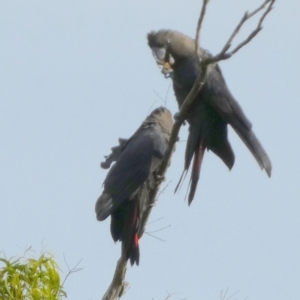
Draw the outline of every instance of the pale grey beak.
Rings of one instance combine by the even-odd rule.
[[[152,53],[158,65],[162,68],[161,71],[165,78],[173,77],[172,76],[173,71],[172,66],[175,61],[171,54],[168,54],[165,48],[162,48],[154,47],[150,49],[152,49]]]
[[[157,63],[158,64],[162,65],[164,62],[166,54],[166,50],[163,48],[154,47],[152,48],[151,48],[153,56],[155,59]]]

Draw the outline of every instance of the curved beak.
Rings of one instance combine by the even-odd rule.
[[[155,59],[157,64],[162,68],[161,71],[165,78],[170,78],[173,72],[172,65],[174,63],[174,59],[170,54],[168,55],[166,50],[167,49],[163,48],[154,47],[150,49],[152,49],[152,53]]]
[[[163,65],[164,61],[165,61],[166,51],[164,48],[152,47],[154,48],[151,48],[153,56],[155,59],[157,63],[157,64],[162,65]]]

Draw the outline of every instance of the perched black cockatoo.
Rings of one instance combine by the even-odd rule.
[[[113,240],[122,242],[122,255],[125,255],[126,259],[130,259],[131,265],[135,263],[139,265],[139,245],[140,219],[144,210],[148,202],[149,190],[153,185],[155,178],[155,172],[159,166],[167,148],[173,122],[171,113],[165,107],[159,107],[153,111],[145,120],[129,140],[119,139],[120,146],[112,148],[112,154],[106,158],[106,162],[101,164],[102,168],[109,168],[111,163],[116,161],[108,173],[104,182],[104,189],[102,194],[98,199],[96,203],[95,209],[98,221],[103,221],[111,214],[111,233]]]
[[[270,159],[252,130],[252,125],[245,115],[242,109],[230,92],[222,75],[220,68],[217,65],[209,70],[206,82],[199,92],[192,108],[191,108],[187,118],[189,125],[189,133],[185,155],[185,163],[183,175],[188,171],[192,158],[194,156],[190,182],[190,190],[188,199],[189,205],[194,197],[199,177],[201,165],[205,149],[210,150],[216,154],[226,165],[230,169],[233,167],[235,158],[233,151],[227,137],[227,124],[230,124],[249,149],[257,161],[260,167],[265,170],[270,178],[272,168]],[[171,30],[158,30],[160,31],[148,33],[148,44],[151,49],[157,64],[162,67],[162,73],[167,77],[171,77],[173,82],[173,87],[178,104],[180,108],[184,100],[190,91],[197,77],[201,71],[199,64],[199,59],[210,56],[210,54],[201,48],[198,49],[198,56],[195,52],[195,40],[181,33]]]

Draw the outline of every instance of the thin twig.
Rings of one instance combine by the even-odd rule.
[[[170,91],[171,83],[170,83],[167,90],[165,97],[164,106],[167,107],[167,102],[169,91]]]
[[[65,277],[62,283],[62,285],[63,287],[68,277],[73,273],[74,273],[78,272],[82,270],[82,268],[77,268],[81,262],[82,260],[82,259],[71,269],[70,269],[65,257],[65,255],[62,256],[64,256],[64,260],[66,265],[68,269],[68,273]]]
[[[267,0],[258,8],[251,13],[245,12],[245,13],[241,20],[231,35],[223,48],[220,53],[221,56],[225,54],[227,50],[231,47],[231,44],[233,40],[238,33],[240,29],[246,21],[257,13],[265,7],[266,3],[270,1],[271,0]]]
[[[159,192],[157,197],[159,198],[161,194],[162,195],[164,192],[168,187],[171,182],[170,180],[160,192]]]
[[[220,299],[223,300],[230,300],[233,296],[237,295],[240,291],[237,291],[235,292],[227,298],[226,297],[229,289],[227,288],[229,287],[227,287],[225,292],[223,296],[223,289],[220,294]],[[248,297],[244,299],[245,300],[248,298]],[[237,299],[236,297],[235,300]]]
[[[151,223],[152,224],[158,221],[163,219],[163,217],[161,217],[159,218],[147,223],[148,227]]]
[[[167,241],[163,239],[151,234],[147,232],[145,232],[145,234],[150,236],[163,242],[165,242]]]
[[[231,52],[226,55],[229,56],[225,59],[227,59],[237,52],[238,51],[244,46],[250,42],[262,29],[262,24],[265,18],[269,12],[273,9],[273,5],[276,0],[272,0],[269,5],[267,9],[260,19],[258,23],[257,27],[245,40],[234,48]]]
[[[236,27],[226,43],[220,53],[212,57],[206,59],[206,63],[209,64],[217,62],[228,59],[231,57],[243,47],[251,41],[262,29],[262,24],[264,20],[267,15],[273,8],[273,6],[276,0],[266,0],[264,3],[252,12],[250,13],[246,12]],[[270,4],[259,20],[256,28],[250,33],[246,39],[239,44],[231,51],[229,53],[227,52],[231,46],[231,43],[238,33],[240,29],[244,24],[244,23],[260,11],[265,7],[268,2]]]
[[[200,16],[198,20],[196,31],[195,46],[195,53],[197,54],[198,52],[200,36],[201,29],[204,17],[206,12],[206,8],[209,1],[210,0],[203,0],[202,8],[201,9]]]
[[[167,225],[169,226],[166,226],[162,228],[155,230],[146,232],[149,234],[150,234],[154,233],[159,232],[168,228],[172,226],[171,225]]]

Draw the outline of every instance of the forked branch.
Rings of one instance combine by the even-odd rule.
[[[236,53],[243,47],[249,43],[262,29],[263,21],[272,9],[276,0],[266,0],[256,9],[250,13],[246,12],[238,24],[220,52],[217,55],[208,57],[199,57],[199,62],[201,69],[201,71],[175,119],[175,121],[170,138],[168,147],[161,164],[157,172],[158,177],[164,177],[172,154],[174,150],[174,146],[178,139],[178,135],[181,127],[186,118],[190,108],[195,100],[198,93],[201,88],[205,83],[210,70],[215,67],[217,62],[228,59]],[[124,281],[126,270],[127,261],[122,255],[117,264],[112,282],[102,299],[103,300],[115,300],[120,298],[126,289],[127,283]],[[267,5],[266,9],[259,20],[255,29],[239,44],[235,48],[229,52],[234,39],[244,24],[248,20],[259,12],[263,10]],[[142,236],[150,214],[158,193],[161,181],[157,181],[154,185],[150,192],[149,203],[142,217],[141,222],[140,238]],[[198,54],[201,27],[206,13],[206,10],[209,0],[203,0],[203,2],[199,18],[197,23],[197,27],[195,39],[195,50]]]

